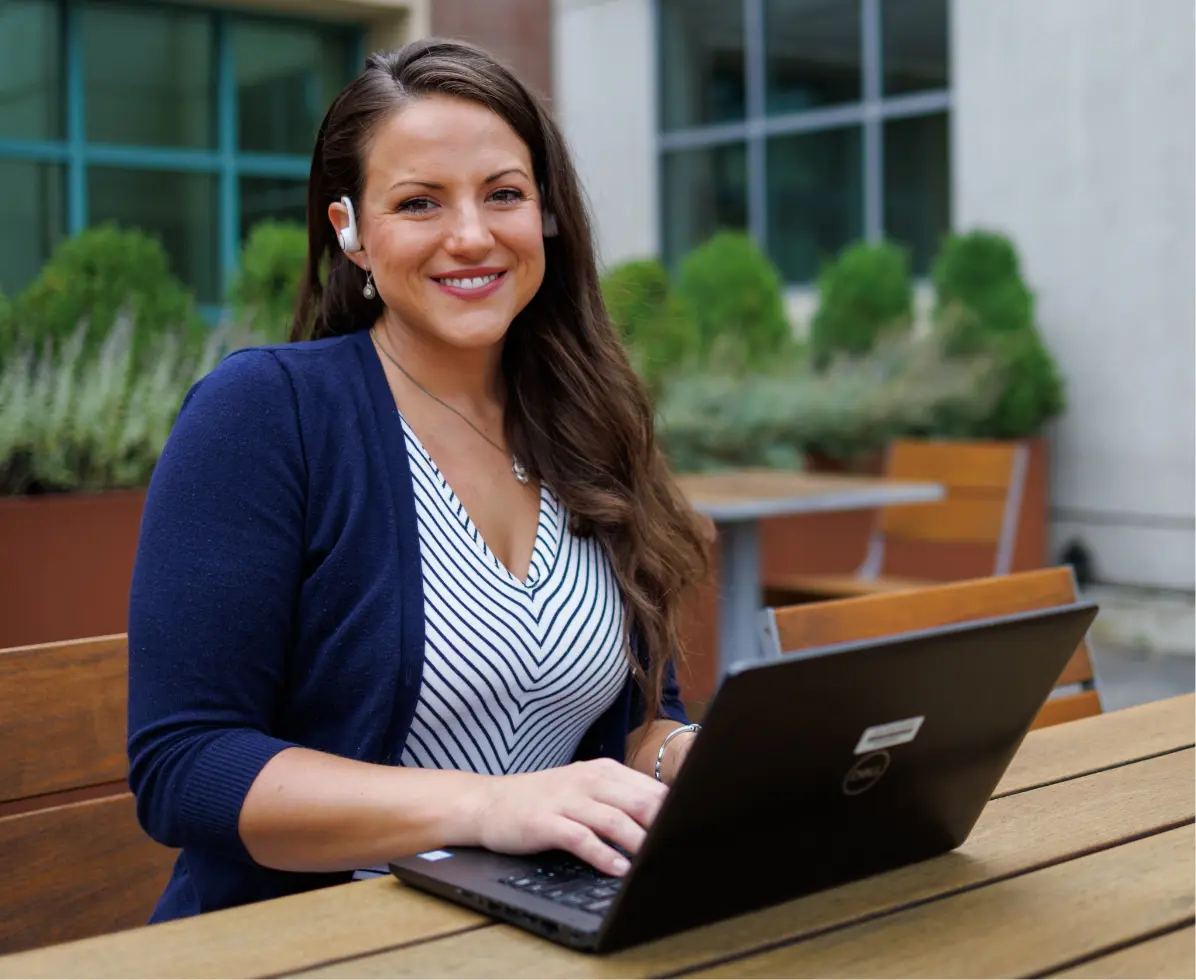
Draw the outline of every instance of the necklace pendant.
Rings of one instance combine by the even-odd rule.
[[[516,459],[512,459],[512,471],[517,482],[525,486],[529,481],[529,475],[526,469],[522,463]]]

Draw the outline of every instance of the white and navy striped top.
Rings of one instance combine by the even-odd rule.
[[[495,557],[413,430],[403,420],[414,487],[421,556],[425,613],[425,659],[418,704],[401,758],[402,765],[499,774],[533,771],[569,763],[585,731],[614,702],[630,674],[623,648],[623,598],[606,552],[596,540],[573,537],[565,509],[548,487],[541,487],[539,525],[527,578],[521,582]]]

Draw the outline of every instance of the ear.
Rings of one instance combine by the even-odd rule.
[[[348,197],[342,197],[339,201],[331,203],[328,208],[328,217],[336,232],[341,248],[349,259],[363,269],[369,269],[369,263],[360,240],[360,234],[352,202]]]

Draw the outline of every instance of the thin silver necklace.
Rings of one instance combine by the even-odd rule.
[[[406,370],[381,344],[377,336],[374,328],[370,328],[370,336],[375,346],[408,380],[432,399],[459,417],[487,442],[504,455],[508,455],[506,450],[492,439],[466,416],[461,412],[434,394],[413,377]],[[526,485],[529,481],[529,475],[524,465],[512,455],[510,456],[512,473],[517,481],[522,485]]]

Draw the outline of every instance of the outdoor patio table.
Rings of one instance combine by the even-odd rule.
[[[873,477],[764,470],[743,470],[680,476],[681,489],[694,507],[715,522],[720,536],[718,678],[722,677],[731,663],[758,660],[761,656],[757,621],[761,598],[759,523],[761,519],[823,512],[871,509],[886,506],[932,502],[943,498],[944,488],[937,483],[898,481]]]
[[[603,957],[578,953],[405,887],[388,876],[178,921],[0,958],[0,977],[353,977],[944,976],[1193,977],[1194,973],[1194,695],[1188,695],[1031,732],[965,845],[941,857]]]

